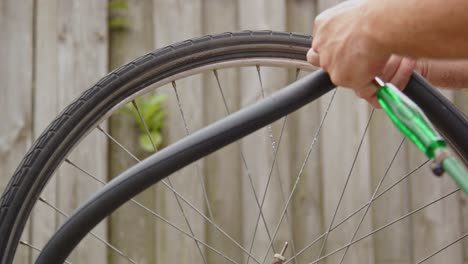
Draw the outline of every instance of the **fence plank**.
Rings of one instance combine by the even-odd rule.
[[[329,122],[325,126],[322,137],[323,141],[322,155],[323,177],[324,218],[325,228],[329,228],[331,222],[338,222],[370,199],[373,191],[369,160],[369,137],[364,139],[358,158],[353,166],[353,160],[366,125],[369,116],[368,107],[364,102],[358,102],[354,94],[341,88],[337,93],[333,107],[329,115]],[[330,251],[350,242],[363,215],[362,211],[329,235],[326,250]],[[352,247],[346,255],[346,263],[373,263],[374,259],[373,238],[371,237]],[[317,4],[320,12],[344,1],[340,0],[318,0]],[[372,220],[371,213],[368,213],[357,234],[363,234],[369,232],[372,226]],[[353,172],[339,209],[336,215],[335,221],[332,220],[348,175],[353,167]],[[328,261],[332,263],[341,259],[344,252],[332,256]],[[323,101],[322,109],[326,108],[327,102]],[[340,166],[335,166],[337,161]]]
[[[362,138],[362,145],[355,163],[354,162],[369,116],[367,102],[359,101],[351,91],[339,88],[325,124],[322,136],[322,145],[327,147],[322,147],[322,166],[325,228],[329,229],[348,176],[352,169],[349,181],[334,222],[335,225],[370,199],[373,192],[369,166],[369,137]],[[349,243],[363,215],[361,212],[331,233],[328,238],[327,252]],[[346,256],[346,263],[373,263],[374,259],[373,252],[373,241],[372,237],[352,246]],[[372,224],[370,213],[368,213],[356,236],[370,231]],[[339,261],[344,253],[342,252],[330,258],[329,262]]]
[[[58,1],[50,1],[45,4],[37,5],[36,16],[36,62],[36,90],[34,100],[35,104],[34,119],[34,127],[35,137],[37,138],[52,120],[60,110],[57,102],[57,98],[59,89],[57,84],[59,63],[58,62],[57,44],[58,26]],[[58,224],[57,221],[58,214],[45,204],[39,202],[33,210],[32,227],[32,243],[39,248],[42,248],[56,229]],[[56,200],[56,174],[49,181],[41,195],[43,199],[55,204]],[[37,258],[37,252],[34,252],[33,259]]]
[[[413,255],[416,261],[426,257],[440,248],[455,240],[462,235],[462,225],[461,220],[462,215],[459,196],[453,195],[431,206],[414,216],[412,220],[413,242]],[[457,188],[455,184],[449,177],[437,178],[432,174],[428,165],[412,177],[410,182],[411,186],[411,199],[412,207],[416,208],[424,204],[436,199],[449,192]],[[457,243],[424,263],[445,263],[463,264],[463,243]],[[426,159],[416,147],[412,146],[409,150],[409,163],[414,166]],[[443,90],[442,93],[452,101],[454,97],[453,91]]]
[[[59,20],[59,32],[57,48],[59,64],[58,73],[58,103],[60,110],[82,92],[107,73],[108,64],[107,13],[107,0],[88,0],[77,2],[59,2],[60,15]],[[68,166],[61,170],[57,179],[57,203],[58,207],[68,212],[75,208],[98,189],[101,185],[73,167]],[[96,130],[83,140],[79,146],[70,154],[69,159],[81,166],[103,181],[107,179],[107,163],[95,161],[107,159],[107,142]],[[106,246],[89,235],[78,247],[70,258],[71,262],[90,263],[106,262],[107,258]],[[107,226],[104,222],[94,229],[95,234],[107,238]],[[67,90],[62,87],[69,87]]]
[[[316,0],[318,9],[322,11],[332,7],[344,1],[342,0]]]
[[[9,0],[0,2],[0,33],[2,37],[0,40],[0,55],[3,61],[0,66],[1,93],[0,100],[0,119],[3,123],[0,127],[0,166],[2,169],[0,175],[0,193],[2,193],[8,181],[24,155],[31,144],[32,136],[32,109],[31,105],[32,95],[32,82],[33,74],[32,70],[33,54],[33,41],[32,37],[33,27],[33,1],[30,0],[21,2]],[[30,249],[19,245],[19,253],[15,260],[18,263],[28,263]],[[29,233],[25,232],[22,238],[26,241],[30,242]]]
[[[233,221],[233,219],[242,216],[242,204],[238,202],[241,195],[241,186],[242,182],[241,173],[245,169],[241,161],[240,144],[234,144],[207,157],[204,161],[204,171],[208,187],[209,198],[214,219],[218,225],[237,241],[241,242],[242,226],[241,221]],[[233,112],[238,109],[240,92],[238,84],[238,71],[234,69],[224,69],[217,72],[221,87],[219,88],[214,72],[205,74],[203,83],[204,89],[204,101],[210,104],[203,104],[204,115],[203,113],[204,122],[208,124],[228,114],[227,113],[220,90],[221,89],[226,99],[229,111]],[[237,2],[230,0],[203,0],[203,34],[211,34],[237,30],[236,16]],[[244,254],[231,242],[208,225],[206,231],[208,244],[213,245],[223,253],[240,263]],[[226,262],[217,253],[207,250],[208,263],[219,263]]]
[[[379,110],[374,113],[374,117],[370,127],[371,153],[370,159],[372,182],[372,186],[377,186],[383,176],[388,173],[380,188],[379,194],[384,190],[410,172],[409,166],[408,168],[406,143],[398,150],[399,146],[402,142],[403,136],[395,127],[383,111]],[[411,246],[411,242],[410,221],[403,221],[376,234],[374,239],[375,247],[376,263],[410,263],[412,257]],[[410,210],[409,191],[409,181],[403,181],[386,194],[374,202],[372,206],[373,226],[376,229],[386,224],[403,215]],[[394,161],[391,160],[397,155]]]
[[[35,104],[37,111],[35,118],[35,131],[41,131],[52,119],[55,115],[95,81],[107,72],[107,0],[94,1],[68,2],[57,1],[39,5],[37,14],[38,24],[37,30],[38,54],[36,62],[37,74],[37,88],[35,100]],[[43,195],[48,201],[67,213],[76,208],[83,200],[91,195],[101,185],[69,165],[65,165],[56,173],[56,177]],[[107,155],[106,141],[99,137],[95,133],[91,133],[69,157],[72,161],[103,180],[107,177],[106,162],[94,162],[98,160],[106,160]],[[43,243],[46,237],[51,235],[51,231],[64,221],[64,217],[54,213],[53,209],[42,204],[34,218],[34,237]],[[92,237],[80,244],[77,251],[70,257],[71,262],[90,263],[102,262],[106,261],[106,247]],[[99,236],[106,237],[106,227],[105,223],[98,226],[95,231]],[[52,218],[58,219],[57,223]]]
[[[165,0],[155,0],[153,9],[155,46],[159,48],[190,38],[202,35],[201,0],[189,1]],[[168,227],[166,223],[158,223],[156,236],[158,241],[157,252],[157,263],[163,263],[170,262],[176,259],[180,262],[202,262],[202,257],[205,257],[204,247],[193,240]],[[190,233],[189,226],[184,219],[184,213],[190,221],[190,227],[196,237],[204,241],[204,221],[191,209],[179,199],[184,209],[183,214],[173,193],[164,187],[159,187],[157,198],[157,206],[162,215],[183,229]],[[202,75],[192,77],[176,82],[180,100],[189,131],[194,131],[202,125],[203,117],[199,106],[203,104]],[[183,195],[204,213],[205,203],[201,185],[201,180],[203,168],[200,162],[183,169],[169,178],[175,189]],[[165,139],[165,143],[169,144],[185,136],[186,132],[184,124],[173,88],[170,84],[161,90],[168,96],[166,102],[167,117]]]
[[[321,189],[320,144],[315,144],[302,176],[293,199],[294,236],[295,250],[296,252],[302,249],[323,233],[323,225],[322,220],[323,210],[321,204]],[[314,102],[291,116],[288,122],[294,134],[295,139],[290,150],[291,170],[291,175],[296,176],[304,161],[309,147],[312,143],[321,119],[320,106],[319,102]],[[311,34],[315,16],[318,12],[315,1],[310,1],[297,0],[293,1],[288,1],[288,31],[298,32],[305,34]],[[307,263],[314,259],[319,253],[319,247],[312,247],[298,258],[299,263]],[[291,73],[294,78],[296,74],[295,71]],[[306,74],[301,71],[300,77]]]
[[[461,236],[462,232],[461,230],[459,200],[457,195],[453,195],[425,209],[413,217],[412,224],[414,257],[416,262],[426,257],[440,248]],[[417,208],[434,200],[455,189],[456,187],[449,177],[440,179],[432,175],[428,166],[427,166],[411,178],[412,207]],[[457,243],[424,263],[440,263],[444,262],[458,264],[463,263],[463,252],[461,243]],[[409,152],[409,158],[410,164],[414,166],[419,163],[425,160],[416,148],[412,147]]]
[[[257,231],[254,232],[259,211],[249,180],[244,180],[243,189],[244,212],[243,221],[243,236],[244,244],[250,248],[251,242],[255,233],[255,237],[253,249],[253,255],[263,257],[270,242],[269,236],[273,237],[286,201],[280,190],[281,187],[286,194],[289,189],[289,174],[283,172],[289,168],[288,160],[282,160],[280,151],[276,164],[271,172],[271,178],[262,211],[266,222],[267,228],[260,218]],[[258,131],[247,137],[242,143],[242,149],[245,154],[258,198],[261,204],[269,178],[271,165],[274,159],[274,153],[276,148],[280,149],[289,145],[287,135],[282,139],[282,143],[278,142],[283,119],[274,125]],[[285,30],[286,24],[286,1],[282,0],[266,1],[253,1],[239,0],[239,23],[241,29],[260,30],[258,29]],[[256,67],[242,68],[240,85],[242,92],[241,105],[245,106],[263,97],[263,93],[267,96],[276,90],[288,83],[288,70],[265,67],[259,68],[263,86],[262,88]],[[274,249],[278,252],[285,241],[291,240],[289,224],[291,219],[284,218],[278,233],[274,239]],[[270,251],[267,257],[268,262],[272,257],[274,252]],[[288,209],[288,215],[292,214]],[[244,172],[243,177],[247,177]]]
[[[460,108],[465,115],[468,115],[468,94],[467,89],[463,89],[465,90],[455,91],[454,101],[456,105]],[[462,223],[468,223],[468,199],[466,195],[464,194],[460,194],[460,204],[462,209],[463,215],[462,219],[463,219]],[[465,239],[463,242],[464,247],[463,252],[464,250],[465,256],[464,254],[465,263],[468,262],[468,243]],[[464,234],[468,233],[468,224],[463,224],[463,234]]]
[[[110,64],[112,69],[117,67],[140,56],[153,49],[152,14],[152,0],[126,0],[121,8],[110,8]],[[109,235],[111,243],[138,263],[155,263],[155,234],[156,219],[140,207],[130,203],[125,205],[111,216],[109,222]],[[128,111],[119,111],[112,116],[109,123],[111,135],[132,153],[141,159],[150,154],[140,149],[138,139],[140,132],[137,127],[135,118]],[[116,144],[110,144],[109,159],[109,176],[114,177],[137,162]],[[153,211],[155,206],[155,197],[154,188],[150,188],[134,199]],[[126,259],[117,254],[110,254],[110,263],[129,263]],[[115,23],[119,21],[123,23]]]

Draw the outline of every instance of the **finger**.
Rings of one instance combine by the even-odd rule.
[[[371,97],[366,100],[375,108],[380,109],[381,109],[381,107],[376,96],[375,95]]]
[[[317,52],[312,48],[308,50],[307,57],[307,61],[311,64],[315,66],[320,67],[320,58]]]
[[[403,58],[401,57],[402,56],[392,55],[385,65],[385,66],[380,76],[382,80],[386,82],[390,82],[395,75],[401,62]]]
[[[356,95],[367,100],[375,95],[377,91],[377,87],[373,84],[370,84],[355,90]]]
[[[403,90],[406,86],[407,85],[416,66],[416,62],[414,59],[408,58],[403,58],[394,76],[391,80],[391,84],[392,83],[400,89]]]

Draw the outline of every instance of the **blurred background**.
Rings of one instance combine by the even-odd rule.
[[[75,98],[110,71],[146,53],[179,41],[208,34],[249,29],[264,29],[311,34],[315,15],[341,1],[335,0],[27,0],[0,0],[0,189],[1,193],[26,151],[57,114]],[[311,157],[316,163],[306,166],[302,180],[275,243],[277,248],[294,237],[296,252],[328,229],[350,167],[355,167],[354,179],[348,188],[336,221],[344,218],[372,197],[373,191],[402,139],[379,110],[375,114],[355,165],[353,158],[371,112],[368,105],[343,89],[338,94],[322,132],[323,137]],[[414,263],[464,234],[468,231],[468,207],[465,196],[460,192],[387,229],[356,244],[346,263],[366,263],[399,264]],[[148,213],[129,207],[127,211],[117,212],[94,231],[140,263],[174,263],[171,257],[178,256],[176,263],[198,263],[198,254],[192,239],[164,232]],[[219,162],[217,154],[198,164],[205,174],[221,173],[224,177],[206,182],[215,217],[237,241],[248,241],[254,227],[246,221],[258,217],[253,198],[246,193],[247,186],[240,160]],[[456,188],[449,178],[434,178],[426,167],[401,183],[372,206],[358,234],[364,235]],[[304,156],[330,100],[330,95],[291,118],[291,128],[284,134],[291,155],[280,152],[277,172],[287,188],[291,188]],[[136,162],[100,135],[93,132],[69,158],[106,182]],[[84,178],[81,172],[71,166],[60,170],[47,187],[42,197],[68,214],[101,185]],[[23,236],[30,246],[21,246],[16,263],[29,263],[38,253],[32,247],[40,248],[66,217],[46,204],[38,204]],[[272,157],[272,143],[268,136],[278,139],[280,125],[273,125],[272,132],[257,132],[238,147],[222,150],[234,153],[242,149],[251,163],[257,186],[264,186],[266,172],[255,168],[263,164],[263,170],[268,170]],[[141,129],[134,115],[121,111],[101,126],[106,131],[123,142],[141,159],[152,153],[148,142],[139,138]],[[212,116],[212,108],[223,108],[212,103],[212,94],[202,89],[216,84],[211,77],[200,76],[179,84],[193,86],[182,93],[183,100],[195,110],[187,111],[187,120],[215,120],[221,116]],[[128,261],[93,239],[85,240],[70,259],[70,263],[124,263]],[[254,69],[223,72],[228,87],[234,87],[232,96],[242,102],[258,95],[248,90],[259,85]],[[388,187],[425,161],[422,157],[416,156],[417,150],[405,142],[382,189]],[[163,191],[154,188],[139,196],[138,200],[150,208],[160,208],[163,214],[184,226],[180,215],[170,212],[177,204]],[[154,138],[162,147],[185,135],[171,132],[178,109],[166,106],[167,118],[156,125]],[[198,219],[193,232],[226,250],[236,261],[245,262],[244,255],[228,241],[219,240],[219,235]],[[426,263],[468,264],[468,240],[456,244]],[[349,242],[360,217],[356,216],[330,237],[325,252],[329,252]],[[263,69],[263,84],[269,93],[292,80],[290,72]],[[444,91],[445,95],[468,112],[468,93]],[[281,207],[278,193],[266,197],[266,214],[277,215]],[[315,246],[295,263],[304,263],[319,254],[320,246]],[[264,247],[269,243],[261,222],[257,240]],[[153,97],[151,104],[161,106],[175,99]],[[219,256],[207,252],[209,263],[220,263]],[[197,181],[190,178],[188,187],[179,187],[190,189]],[[277,225],[275,220],[267,223],[272,230]],[[338,256],[323,263],[338,263]],[[190,130],[197,130],[202,125],[192,124]],[[233,205],[236,199],[242,199],[241,205]],[[280,179],[275,181],[272,188],[278,188]],[[195,201],[203,201],[199,193]],[[183,174],[192,174],[188,168]],[[176,185],[185,181],[176,179]],[[99,158],[107,162],[94,162]]]

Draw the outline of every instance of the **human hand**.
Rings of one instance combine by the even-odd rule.
[[[393,74],[399,74],[398,70],[402,65],[402,70],[408,68],[414,67],[412,60],[408,59],[403,60],[399,57],[390,58],[390,54],[384,45],[377,42],[369,32],[366,20],[366,16],[368,12],[366,8],[366,1],[346,1],[320,14],[315,20],[314,35],[312,46],[307,55],[308,61],[315,66],[319,66],[329,73],[333,83],[339,86],[343,86],[352,88],[358,96],[368,100],[373,106],[378,106],[375,96],[376,89],[373,85],[373,79],[376,75],[390,80],[394,78],[399,79],[405,79],[406,77],[398,75],[400,77],[390,76]]]
[[[425,65],[423,60],[418,63],[413,59],[408,57],[403,57],[396,55],[392,55],[385,65],[383,69],[381,74],[377,75],[385,82],[389,82],[393,84],[397,87],[402,90],[405,88],[409,81],[414,70],[419,71],[419,68]],[[364,86],[354,88],[356,95],[368,101],[373,107],[380,108],[380,106],[377,100],[376,95],[377,89],[376,85],[372,82]]]

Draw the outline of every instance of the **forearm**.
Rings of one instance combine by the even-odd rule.
[[[417,62],[417,70],[427,79],[433,84],[440,87],[453,88],[468,88],[468,60],[449,61],[447,60],[421,60]]]
[[[468,0],[371,0],[362,6],[363,17],[362,26],[368,36],[381,45],[384,49],[390,53],[419,58],[468,58],[468,16],[465,14],[468,9]]]

